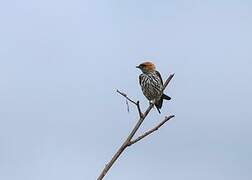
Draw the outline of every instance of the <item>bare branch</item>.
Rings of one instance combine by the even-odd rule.
[[[127,96],[127,94],[122,92],[118,90],[117,89],[117,93],[118,93],[124,97],[127,99],[125,100],[127,100],[134,104],[137,108],[140,119],[141,118],[143,117],[143,113],[141,112],[140,103],[139,101],[136,102]],[[127,109],[129,113],[129,107],[127,103],[126,102],[127,105]]]
[[[174,73],[170,75],[165,82],[163,86],[163,91],[166,89],[167,85],[168,85],[175,74]]]
[[[137,101],[137,105],[138,113],[140,118],[143,118],[143,113],[141,111],[140,107],[140,103],[141,102]]]
[[[129,109],[129,104],[127,98],[126,100],[127,110],[128,114],[130,110]]]
[[[133,137],[145,119],[151,110],[154,106],[154,102],[153,104],[152,102],[143,114],[141,112],[140,105],[139,101],[136,102],[130,99],[126,94],[121,92],[118,89],[117,92],[123,96],[132,103],[136,105],[138,109],[139,114],[139,118],[136,124],[124,142],[113,156],[109,163],[107,164],[106,165],[101,173],[97,179],[98,180],[102,180],[112,166],[119,157],[128,146],[129,148],[129,142],[130,144]],[[174,74],[171,74],[165,82],[163,89],[163,91],[164,91],[166,87],[174,76]],[[168,119],[160,125],[160,128],[166,121],[170,120]],[[155,131],[154,129],[153,133]],[[143,139],[145,137],[144,135]],[[149,134],[151,134],[150,132]]]
[[[118,90],[117,89],[117,93],[118,93],[124,97],[132,103],[136,105],[137,107],[137,102],[136,102],[128,97],[127,94],[124,93]]]
[[[134,140],[130,141],[128,144],[128,146],[130,146],[134,144],[142,139],[156,131],[163,125],[172,118],[176,116],[172,115],[170,116],[167,117],[167,115],[164,120],[156,126],[153,128],[145,132],[145,133]]]

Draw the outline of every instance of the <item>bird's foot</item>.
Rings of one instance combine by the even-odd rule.
[[[154,105],[155,101],[156,100],[151,100],[149,101],[150,105]]]

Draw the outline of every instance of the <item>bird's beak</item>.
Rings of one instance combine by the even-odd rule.
[[[136,68],[140,68],[140,66],[136,66]]]

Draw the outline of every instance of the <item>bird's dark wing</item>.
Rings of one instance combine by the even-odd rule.
[[[141,87],[142,75],[142,74],[140,74],[139,77],[139,83]]]
[[[161,75],[158,71],[155,71],[156,75],[157,74],[161,81],[161,82],[163,86],[163,81]]]

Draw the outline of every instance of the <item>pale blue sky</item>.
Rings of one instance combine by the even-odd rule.
[[[124,99],[115,92],[117,88],[126,92],[132,97],[141,101],[142,108],[148,107],[148,103],[142,94],[138,82],[139,71],[134,66],[147,59],[156,63],[158,69],[165,79],[172,71],[176,74],[166,93],[172,97],[172,101],[164,103],[161,116],[154,110],[145,122],[141,132],[153,126],[166,115],[175,114],[176,118],[170,121],[156,133],[145,140],[128,149],[114,166],[105,179],[110,180],[152,180],[156,179],[193,180],[238,180],[252,180],[252,145],[251,141],[252,73],[252,2],[248,0],[211,0],[206,1],[188,0],[125,1],[77,0],[68,1],[64,0],[18,0],[0,1],[0,84],[0,180],[70,180],[89,180],[96,179],[102,169],[122,142],[136,121],[137,113],[133,106],[127,114]]]

